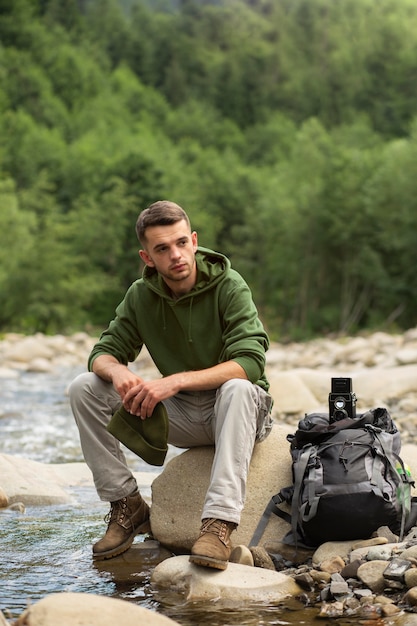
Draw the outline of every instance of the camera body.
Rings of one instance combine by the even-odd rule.
[[[331,392],[329,395],[329,423],[347,418],[356,418],[356,396],[354,392],[352,392],[352,378],[331,378]]]

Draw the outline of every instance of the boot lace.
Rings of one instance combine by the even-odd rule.
[[[227,522],[223,520],[210,518],[203,520],[200,533],[200,536],[207,533],[211,533],[217,536],[224,545],[227,546],[228,537],[233,530],[237,526],[231,522]]]
[[[111,507],[109,512],[105,516],[104,520],[109,526],[114,522],[122,525],[125,519],[126,515],[128,511],[127,502],[127,498],[125,497],[120,500],[111,503]]]

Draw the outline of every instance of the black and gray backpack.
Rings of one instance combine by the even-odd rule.
[[[267,506],[249,545],[258,545],[272,512],[291,523],[291,529],[283,541],[297,546],[315,547],[324,542],[368,538],[381,526],[387,526],[401,538],[415,522],[411,513],[411,488],[414,484],[409,471],[400,456],[401,443],[399,431],[385,408],[377,408],[352,418],[347,416],[332,422],[326,414],[317,413],[308,415],[299,422],[297,431],[288,437],[292,461],[293,484],[275,495]],[[291,514],[279,507],[282,503],[289,503]]]

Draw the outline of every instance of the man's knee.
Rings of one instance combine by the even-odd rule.
[[[220,388],[220,393],[225,396],[229,395],[239,397],[241,398],[246,396],[253,397],[253,390],[254,386],[249,380],[245,379],[235,378],[237,379],[231,379],[223,384]]]
[[[256,410],[257,400],[255,390],[255,386],[249,381],[245,379],[231,379],[222,385],[218,391],[216,404],[217,411],[227,411],[231,410],[240,414],[245,413],[249,414]]]
[[[96,375],[90,372],[86,372],[79,375],[72,381],[68,389],[68,393],[70,400],[80,397],[84,394],[87,388],[91,389],[91,385],[93,384],[94,378],[96,378]]]

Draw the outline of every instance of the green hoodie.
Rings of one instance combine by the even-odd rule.
[[[269,340],[260,320],[248,286],[240,274],[231,268],[230,261],[222,254],[199,247],[196,253],[197,275],[196,283],[191,291],[177,299],[173,298],[169,289],[155,269],[146,266],[142,276],[129,287],[124,299],[116,309],[116,315],[93,348],[87,364],[91,372],[93,361],[100,355],[111,355],[125,365],[135,360],[144,344],[147,348],[157,368],[164,377],[181,371],[202,370],[232,359],[240,364],[245,371],[249,380],[268,390],[269,384],[265,376],[265,353],[269,345]]]

